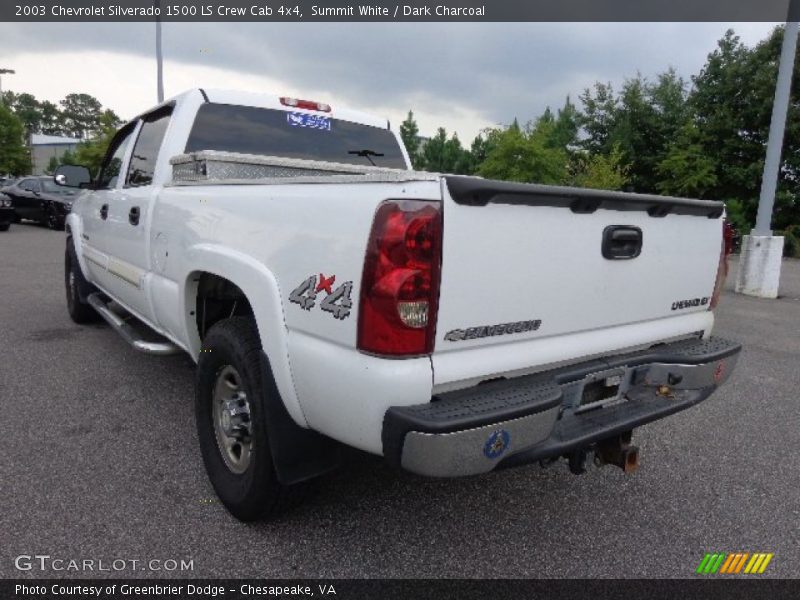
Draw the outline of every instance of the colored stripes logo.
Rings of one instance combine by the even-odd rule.
[[[771,561],[774,555],[773,553],[706,553],[696,570],[696,574],[760,574],[764,572]]]

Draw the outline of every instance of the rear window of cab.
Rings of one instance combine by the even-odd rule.
[[[407,167],[396,137],[389,129],[370,126],[311,113],[212,103],[206,103],[200,107],[187,142],[185,153],[208,150],[302,159],[402,169]]]

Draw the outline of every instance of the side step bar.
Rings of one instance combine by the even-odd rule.
[[[157,355],[170,355],[180,353],[181,349],[170,341],[157,342],[145,341],[137,330],[109,308],[107,304],[99,293],[96,292],[89,295],[87,298],[88,303],[95,309],[112,328],[135,349],[146,354]]]

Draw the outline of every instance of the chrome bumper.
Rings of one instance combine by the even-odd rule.
[[[691,340],[667,344],[645,351],[611,357],[529,376],[491,382],[474,388],[443,394],[422,405],[389,408],[384,419],[383,432],[384,455],[389,462],[415,473],[428,476],[451,477],[484,473],[499,467],[508,467],[563,455],[688,408],[704,400],[728,379],[736,364],[741,345],[719,338]]]

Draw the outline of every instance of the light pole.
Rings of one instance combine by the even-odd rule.
[[[15,74],[15,70],[11,69],[2,68],[1,70],[0,68],[0,104],[4,104],[4,100],[2,94],[2,75],[7,74]]]
[[[791,87],[798,33],[798,22],[788,22],[785,28],[777,82],[768,140],[766,159],[764,167],[756,224],[753,233],[757,235],[772,236],[771,222],[781,158]]]
[[[156,22],[156,49],[157,71],[157,100],[160,105],[164,98],[163,81],[163,69],[162,46],[162,39],[160,13],[160,0],[155,0],[154,5],[157,11]]]
[[[800,14],[800,0],[790,0],[788,17],[784,33],[772,113],[755,228],[743,240],[739,267],[735,287],[737,293],[766,298],[776,298],[778,293],[784,241],[784,237],[773,235],[771,224],[781,161],[781,154],[785,133],[785,127],[791,92],[791,84],[795,60]]]

